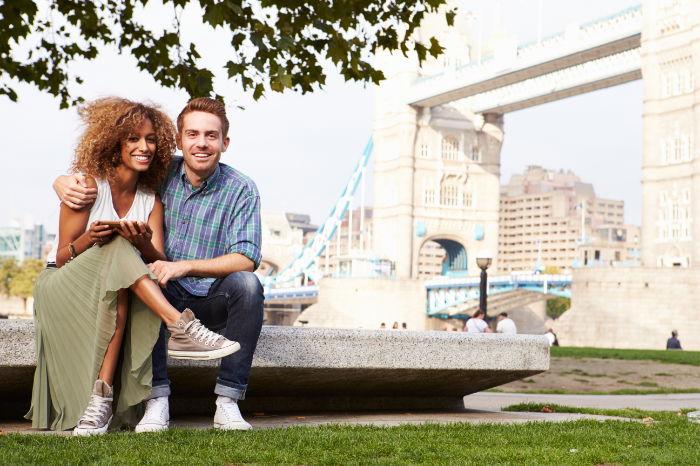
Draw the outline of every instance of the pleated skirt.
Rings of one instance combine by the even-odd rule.
[[[56,430],[73,429],[86,408],[109,342],[115,332],[117,297],[118,290],[127,288],[144,275],[154,278],[132,245],[120,236],[105,245],[92,247],[61,268],[44,270],[38,278],[34,290],[34,308],[37,364],[34,378],[31,407],[25,418],[32,420],[32,427]],[[152,370],[151,354],[159,333],[161,322],[133,293],[129,292],[129,310],[120,359],[114,378],[113,429],[138,422],[139,404],[151,393]]]

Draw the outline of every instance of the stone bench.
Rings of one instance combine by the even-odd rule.
[[[331,329],[269,326],[263,328],[255,356],[246,400],[240,403],[243,411],[307,411],[463,409],[463,396],[545,371],[549,368],[549,346],[545,336],[520,335],[469,334],[458,332]],[[0,417],[16,417],[24,414],[29,404],[35,361],[34,329],[31,321],[0,320]],[[174,413],[213,413],[213,389],[218,361],[197,361],[169,360],[169,371],[173,392],[171,406]]]

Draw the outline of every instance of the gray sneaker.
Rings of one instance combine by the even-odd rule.
[[[82,417],[73,431],[73,436],[86,436],[104,434],[107,430],[112,419],[112,413],[113,391],[112,387],[105,382],[98,379],[95,383],[93,391],[88,405]]]
[[[168,343],[168,355],[175,359],[188,359],[205,360],[221,358],[240,350],[240,344],[230,340],[217,333],[210,331],[196,318],[190,309],[185,309],[177,322],[166,325],[171,334]]]

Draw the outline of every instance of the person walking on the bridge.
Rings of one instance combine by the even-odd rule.
[[[502,312],[497,316],[498,321],[496,329],[496,333],[511,334],[517,334],[517,328],[515,322],[509,318],[507,312]]]
[[[485,314],[481,309],[478,309],[466,323],[465,327],[465,331],[469,333],[492,333],[492,331],[484,320]]]
[[[668,339],[666,345],[666,349],[669,350],[682,350],[681,344],[678,338],[678,331],[673,329],[671,338]]]
[[[241,415],[237,402],[245,397],[253,356],[262,326],[264,297],[261,283],[253,273],[261,261],[260,197],[254,181],[219,160],[229,144],[229,124],[224,105],[216,100],[207,98],[196,98],[189,101],[177,118],[177,147],[182,150],[183,157],[173,157],[167,176],[160,189],[165,211],[165,252],[168,260],[158,260],[149,264],[149,269],[157,278],[168,300],[177,309],[189,308],[204,324],[220,331],[225,337],[240,343],[240,351],[222,359],[214,392],[218,395],[213,427],[226,430],[246,430],[252,428]],[[153,351],[153,375],[152,390],[145,414],[136,427],[137,432],[166,430],[169,425],[169,407],[170,383],[167,372],[164,329]],[[79,176],[60,177],[53,186],[64,204],[79,209],[91,203],[95,192],[87,189]]]

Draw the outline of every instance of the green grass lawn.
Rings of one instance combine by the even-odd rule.
[[[541,412],[545,406],[551,409],[556,413],[576,413],[612,416],[635,419],[653,418],[656,421],[668,421],[672,422],[681,419],[685,420],[686,413],[697,409],[690,407],[677,412],[663,411],[649,411],[632,408],[616,409],[588,408],[564,406],[563,405],[531,402],[526,402],[508,406],[501,409],[502,411],[515,412]]]
[[[657,350],[627,349],[593,348],[583,347],[551,347],[551,356],[556,357],[589,358],[630,360],[652,360],[666,363],[683,364],[700,366],[700,351],[679,351]]]
[[[89,438],[13,434],[0,436],[0,464],[238,464],[245,463],[270,464],[414,464],[418,463],[445,464],[590,464],[611,463],[662,464],[700,464],[700,449],[696,448],[700,427],[673,413],[655,414],[659,422],[648,424],[625,421],[596,421],[590,420],[559,423],[539,422],[506,425],[492,424],[411,425],[389,428],[354,426],[299,427],[243,432],[227,432],[174,429],[164,433],[142,434],[119,433]]]

